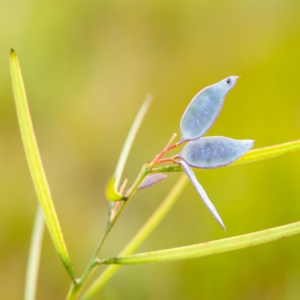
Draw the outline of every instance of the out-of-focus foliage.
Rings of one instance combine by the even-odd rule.
[[[37,200],[26,163],[17,123],[11,88],[8,63],[9,50],[12,46],[19,55],[34,125],[43,161],[60,221],[77,275],[81,273],[95,247],[105,225],[108,205],[104,197],[106,183],[113,173],[118,156],[131,123],[146,94],[150,92],[154,94],[154,100],[135,142],[125,172],[131,184],[144,161],[150,161],[164,146],[174,132],[179,133],[180,118],[193,96],[204,87],[233,74],[242,76],[235,87],[227,96],[222,113],[207,135],[229,136],[236,139],[247,138],[256,140],[255,148],[300,138],[300,93],[299,89],[300,51],[300,2],[295,0],[270,1],[113,1],[2,1],[0,13],[0,225],[0,294],[9,299],[18,299],[22,297],[30,236]],[[217,299],[221,297],[231,299],[297,299],[299,293],[300,267],[298,251],[299,237],[292,238],[267,245],[200,259],[173,263],[123,267],[99,294],[99,299]],[[225,222],[228,236],[236,235],[300,220],[299,154],[295,153],[272,160],[228,168],[198,171],[197,175]],[[224,233],[211,217],[190,184],[181,199],[166,219],[140,249],[144,251],[185,245],[224,237]],[[117,254],[156,208],[179,174],[171,174],[162,183],[137,193],[112,232],[102,252],[103,257]],[[38,292],[38,299],[63,299],[68,289],[69,279],[46,232],[43,249]]]

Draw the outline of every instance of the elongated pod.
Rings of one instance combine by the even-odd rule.
[[[187,143],[181,152],[173,158],[181,158],[189,165],[196,168],[205,168],[203,169],[215,168],[225,166],[233,162],[242,156],[247,152],[253,147],[254,141],[252,140],[235,140],[230,138],[218,136],[211,137],[204,137],[199,139],[195,141],[191,141]]]
[[[200,91],[192,100],[183,115],[181,120],[180,127],[182,137],[181,138],[180,143],[191,140],[195,140],[203,136],[212,125],[218,116],[223,105],[224,99],[226,95],[231,89],[235,84],[238,78],[237,76],[231,76],[217,83],[207,87]]]

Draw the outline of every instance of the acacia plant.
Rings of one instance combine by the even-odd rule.
[[[71,288],[65,299],[89,299],[96,294],[105,283],[117,270],[123,264],[133,264],[168,261],[195,258],[257,245],[300,233],[300,222],[290,224],[244,235],[193,245],[145,253],[132,254],[161,221],[181,194],[189,179],[196,189],[206,206],[225,231],[225,226],[220,216],[193,172],[192,168],[200,168],[207,169],[252,162],[273,157],[300,150],[300,140],[252,150],[254,140],[236,140],[220,136],[208,137],[202,137],[213,124],[220,112],[226,95],[237,82],[238,76],[231,76],[203,89],[194,97],[184,113],[180,122],[181,137],[179,142],[172,144],[176,133],[162,150],[150,163],[145,163],[132,186],[128,188],[126,179],[121,183],[124,166],[136,133],[151,102],[149,97],[145,100],[134,121],[125,143],[112,178],[109,180],[105,194],[109,204],[109,209],[107,225],[90,260],[81,276],[75,275],[49,189],[38,148],[31,119],[19,63],[16,53],[11,49],[10,62],[12,83],[20,129],[27,160],[39,202],[32,238],[29,256],[25,288],[25,300],[31,300],[35,299],[43,230],[45,222],[57,252],[70,278]],[[98,256],[106,238],[128,202],[132,199],[138,189],[146,188],[166,178],[166,172],[185,172],[180,178],[155,212],[124,249],[118,257],[104,258]],[[109,264],[106,270],[93,282],[89,282],[90,277],[97,267],[103,264]],[[165,157],[169,151],[180,146],[186,143],[182,150],[177,154],[171,157]]]

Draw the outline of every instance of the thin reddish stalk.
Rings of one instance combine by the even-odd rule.
[[[163,158],[165,159],[161,159],[157,162],[158,164],[166,162],[174,162],[172,158]]]
[[[179,144],[180,143],[173,144],[175,145],[170,146],[171,143],[177,135],[178,134],[174,133],[169,141],[163,150],[157,155],[156,155],[155,159],[151,162],[149,166],[152,168],[157,164],[160,163],[161,159],[165,154],[167,152],[171,150],[172,149],[176,148]]]

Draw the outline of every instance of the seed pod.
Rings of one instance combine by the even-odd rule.
[[[212,125],[218,116],[223,105],[224,99],[226,95],[231,89],[235,84],[238,78],[237,76],[231,76],[217,83],[207,87],[200,91],[192,100],[183,115],[181,120],[180,127],[181,133],[182,135],[180,143],[191,140],[195,140],[203,136]]]
[[[187,143],[183,149],[178,155],[174,156],[175,159],[180,158],[186,162],[189,165],[196,168],[205,168],[203,169],[215,168],[225,166],[233,162],[243,155],[253,147],[254,141],[252,140],[236,140],[229,138],[218,136],[212,137],[206,137]]]

